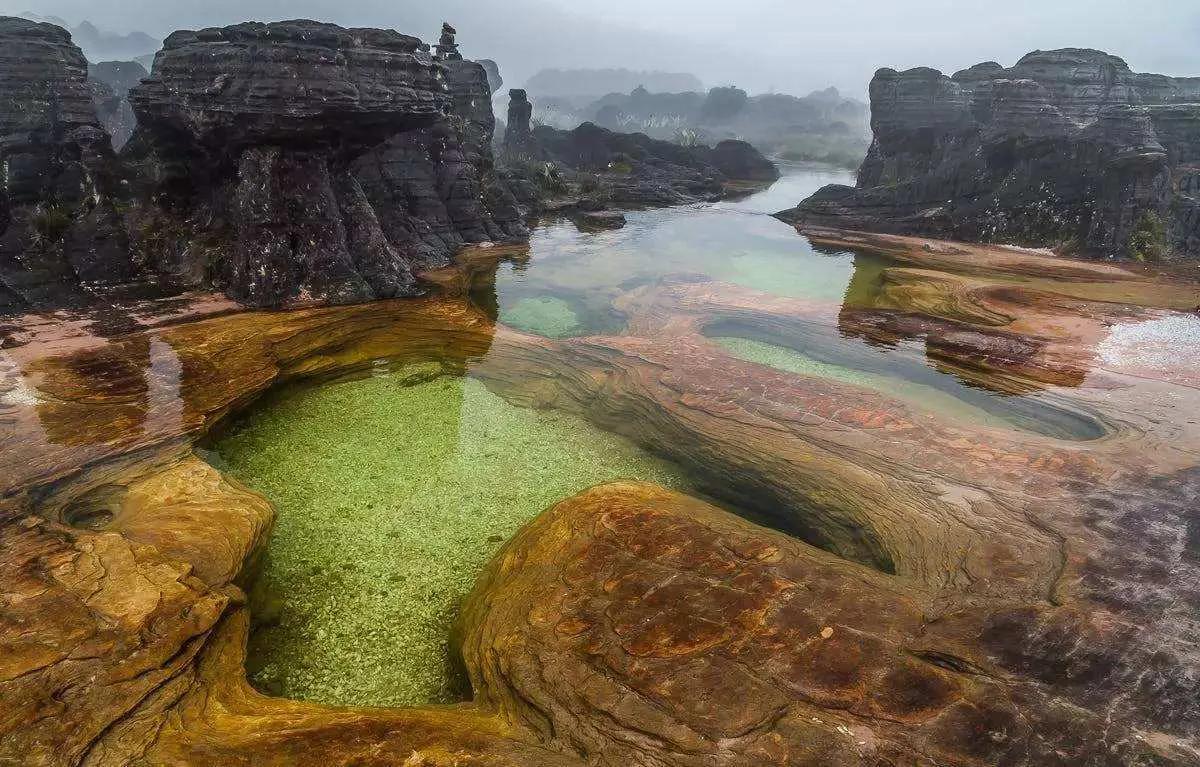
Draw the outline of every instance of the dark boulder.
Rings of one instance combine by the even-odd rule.
[[[307,20],[266,24],[253,23],[170,35],[156,59],[153,74],[130,91],[140,127],[124,153],[140,188],[139,231],[156,233],[139,241],[157,270],[185,282],[214,283],[243,304],[272,307],[298,301],[340,303],[408,295],[419,291],[415,271],[444,263],[464,243],[525,236],[514,202],[496,187],[491,148],[494,127],[487,76],[483,67],[458,56],[451,27],[444,28],[436,57],[421,40],[387,30],[349,29]]]
[[[931,69],[879,70],[870,85],[874,139],[855,187],[827,187],[779,217],[793,223],[1066,248],[1104,256],[1147,256],[1135,243],[1153,235],[1156,253],[1200,256],[1197,199],[1190,183],[1192,163],[1200,153],[1200,107],[1187,102],[1200,102],[1200,79],[1135,74],[1120,58],[1086,48],[1032,52],[1008,70],[991,61],[948,76]]]
[[[572,215],[572,219],[576,226],[583,231],[607,230],[623,228],[627,223],[625,215],[616,211],[591,211],[579,210]]]
[[[745,181],[768,182],[777,180],[780,176],[778,168],[750,144],[744,141],[730,139],[719,142],[708,155],[709,160],[726,178]]]

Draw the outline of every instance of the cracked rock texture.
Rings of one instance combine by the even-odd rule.
[[[1063,49],[1029,53],[1010,69],[989,61],[948,76],[929,68],[877,71],[870,86],[874,140],[854,187],[830,185],[779,217],[796,224],[1050,246],[1106,256],[1162,257],[1168,254],[1200,258],[1200,164],[1200,79],[1134,73],[1121,58],[1091,49]]]

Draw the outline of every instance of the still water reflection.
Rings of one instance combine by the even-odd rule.
[[[612,308],[614,298],[632,288],[665,278],[704,277],[785,296],[841,301],[856,269],[853,254],[821,255],[789,226],[769,216],[790,207],[825,184],[851,182],[851,173],[819,166],[787,167],[782,179],[766,190],[735,201],[629,212],[624,229],[583,234],[569,221],[550,222],[534,231],[528,261],[502,265],[495,281],[500,320],[511,326],[553,337],[618,332],[625,323]]]
[[[528,258],[500,265],[493,291],[476,297],[507,326],[552,338],[623,333],[627,318],[613,306],[617,298],[638,287],[668,281],[711,280],[828,307],[804,321],[739,326],[715,316],[706,332],[734,356],[792,372],[874,389],[902,400],[930,416],[964,419],[978,425],[1020,429],[1060,439],[1084,440],[1102,437],[1106,428],[1095,419],[1037,392],[1020,397],[999,395],[963,381],[927,362],[921,340],[881,347],[837,328],[838,310],[873,306],[882,285],[883,259],[861,253],[820,251],[791,227],[771,217],[828,183],[853,183],[851,173],[818,165],[784,166],[783,178],[766,190],[736,200],[674,208],[629,212],[625,228],[604,232],[583,232],[566,220],[550,222],[533,232]]]

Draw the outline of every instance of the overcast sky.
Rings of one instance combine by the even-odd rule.
[[[352,26],[386,26],[433,41],[443,18],[458,27],[460,43],[468,56],[496,58],[509,85],[518,85],[541,67],[618,67],[693,72],[707,85],[735,84],[751,90],[802,93],[833,84],[849,94],[863,95],[872,72],[883,65],[900,69],[924,64],[949,72],[988,59],[1010,65],[1027,50],[1069,46],[1097,47],[1122,56],[1137,70],[1177,75],[1200,75],[1200,2],[1189,0],[855,0],[808,2],[804,0],[187,0],[0,0],[0,12],[57,15],[73,23],[85,19],[112,31],[142,30],[159,37],[174,29],[223,24],[249,19],[315,18]]]

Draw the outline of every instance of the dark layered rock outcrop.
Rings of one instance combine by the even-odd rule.
[[[190,282],[212,279],[236,299],[249,305],[272,306],[298,299],[344,302],[402,295],[415,289],[411,265],[382,235],[350,166],[357,158],[395,134],[429,128],[452,106],[440,67],[420,40],[391,31],[343,28],[314,22],[297,21],[271,24],[253,23],[170,35],[157,57],[153,74],[129,93],[140,126],[130,148],[157,208],[152,224],[187,235],[168,238],[149,256],[161,271]],[[197,240],[211,243],[201,263],[192,258]]]
[[[780,177],[779,169],[760,152],[745,140],[727,139],[717,143],[708,154],[708,159],[722,174],[731,179],[768,182],[776,180]]]
[[[701,145],[688,146],[655,139],[641,133],[619,133],[587,122],[568,132],[544,125],[530,128],[531,105],[524,90],[511,90],[504,150],[513,189],[524,203],[536,207],[540,197],[581,197],[583,207],[672,205],[719,199],[728,191],[730,182],[770,182],[780,177],[775,165],[745,141],[723,141],[714,148]]]
[[[5,170],[0,176],[0,309],[53,300],[64,286],[123,283],[135,273],[115,204],[116,172],[112,148],[97,116],[87,77],[87,62],[66,31],[54,25],[0,16],[0,166]]]
[[[296,302],[351,302],[419,293],[416,271],[445,264],[464,243],[525,238],[527,234],[515,201],[496,174],[491,146],[495,127],[487,70],[458,54],[452,27],[445,27],[436,55],[419,39],[388,30],[350,29],[309,21],[242,24],[225,28],[177,32],[167,39],[150,75],[133,62],[108,62],[91,68],[60,27],[7,18],[0,25],[0,125],[3,159],[10,168],[0,198],[3,214],[0,277],[6,308],[77,303],[80,289],[93,284],[145,284],[172,290],[216,287],[248,306],[278,306]],[[124,148],[115,156],[110,141]]]
[[[828,186],[781,217],[794,223],[1056,247],[1097,255],[1147,257],[1200,255],[1200,200],[1195,192],[1200,141],[1200,78],[1179,78],[1133,73],[1121,59],[1096,50],[1065,49],[1030,53],[1009,69],[990,61],[948,76],[932,69],[878,70],[871,84],[873,144],[859,172],[857,187]]]

